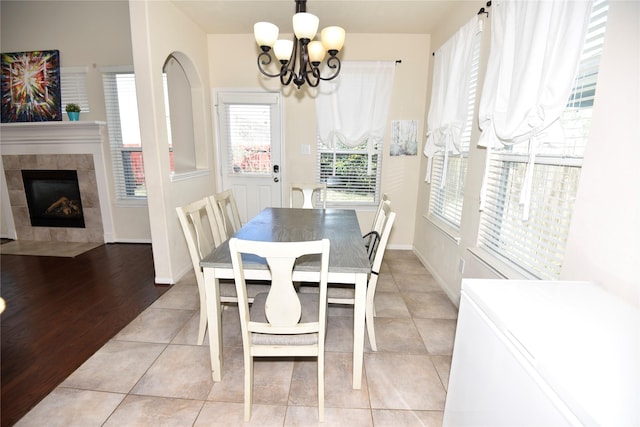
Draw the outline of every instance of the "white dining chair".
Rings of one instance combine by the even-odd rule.
[[[371,264],[371,272],[368,279],[367,286],[365,314],[365,320],[370,344],[373,351],[377,351],[377,345],[375,333],[375,325],[374,321],[375,313],[375,295],[380,271],[389,236],[396,217],[396,213],[391,211],[390,202],[388,201],[382,205],[381,214],[381,231],[379,240],[375,246],[375,250],[370,258]],[[328,304],[351,305],[355,305],[355,290],[353,285],[349,285],[333,283],[329,283],[327,292]],[[317,293],[318,289],[315,285],[301,282],[300,287],[300,293]]]
[[[189,253],[196,277],[200,303],[200,316],[197,341],[198,345],[202,344],[204,340],[207,325],[205,289],[204,288],[204,280],[200,266],[200,261],[225,239],[220,235],[220,231],[218,224],[221,219],[216,209],[215,211],[206,197],[181,207],[176,207],[177,215],[184,235],[186,240]]]
[[[321,423],[324,418],[324,348],[326,324],[328,266],[330,246],[329,239],[298,242],[262,242],[231,238],[229,244],[237,293],[244,353],[244,417],[246,422],[251,420],[253,377],[253,363],[255,357],[311,356],[317,357],[318,416]],[[246,284],[244,273],[243,254],[257,255],[266,259],[271,276],[271,286],[268,293],[262,293],[256,296],[250,309],[247,301]],[[308,273],[307,280],[317,284],[319,292],[303,294],[296,292],[292,278],[292,270],[297,259],[303,255],[320,254],[320,265],[317,271]]]
[[[294,194],[297,192],[302,192],[303,202],[301,207],[305,209],[320,208],[326,208],[326,201],[327,183],[295,183],[290,185],[290,207],[294,208]],[[316,204],[314,200],[317,196],[320,198]],[[317,195],[316,197],[316,193],[320,193]]]
[[[209,196],[182,207],[177,207],[176,211],[187,245],[189,254],[195,274],[198,289],[200,306],[200,313],[197,342],[200,346],[204,341],[207,325],[206,293],[204,287],[204,278],[200,262],[204,257],[208,255],[226,239],[222,216],[216,203],[212,204]],[[235,284],[231,281],[220,280],[219,286],[220,298],[221,303],[237,303]],[[248,285],[250,302],[257,293],[268,291],[268,285],[256,282]]]
[[[230,238],[242,225],[236,201],[231,189],[228,189],[211,196],[212,200],[218,205],[222,215],[226,232],[226,238]]]

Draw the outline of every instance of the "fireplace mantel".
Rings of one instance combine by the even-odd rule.
[[[7,225],[9,237],[20,238],[14,215],[21,210],[12,205],[10,196],[7,184],[10,172],[6,167],[4,156],[36,156],[35,164],[41,169],[51,168],[53,155],[92,155],[95,174],[97,195],[99,200],[99,207],[103,242],[114,242],[114,231],[104,150],[108,153],[108,139],[106,123],[97,121],[56,122],[6,123],[0,124],[0,152],[3,157],[3,161],[0,165],[2,178],[2,186],[0,196]]]
[[[97,121],[61,121],[55,122],[7,123],[0,124],[0,146],[4,147],[8,145],[39,144],[62,144],[102,143],[103,139],[102,133],[106,131],[106,123]]]

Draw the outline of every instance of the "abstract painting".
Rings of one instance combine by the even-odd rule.
[[[58,50],[5,53],[1,54],[1,123],[18,122],[62,121],[62,115],[60,85],[60,55]]]
[[[391,133],[390,156],[413,156],[417,154],[417,146],[418,124],[418,120],[394,120],[391,124]]]

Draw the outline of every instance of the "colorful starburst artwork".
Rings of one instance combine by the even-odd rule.
[[[60,56],[58,50],[6,53],[1,53],[1,123],[17,122],[62,121],[61,97],[60,92]]]

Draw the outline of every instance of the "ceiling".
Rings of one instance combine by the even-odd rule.
[[[320,28],[332,25],[342,26],[349,33],[394,33],[425,34],[432,33],[451,11],[462,3],[482,7],[483,1],[441,0],[388,0],[384,1],[372,0],[353,0],[349,1],[335,0],[308,0],[307,11],[318,16],[320,20]],[[267,21],[276,24],[282,33],[292,33],[291,17],[295,12],[295,0],[172,0],[172,2],[203,29],[207,33],[231,34],[252,33],[254,22]]]

